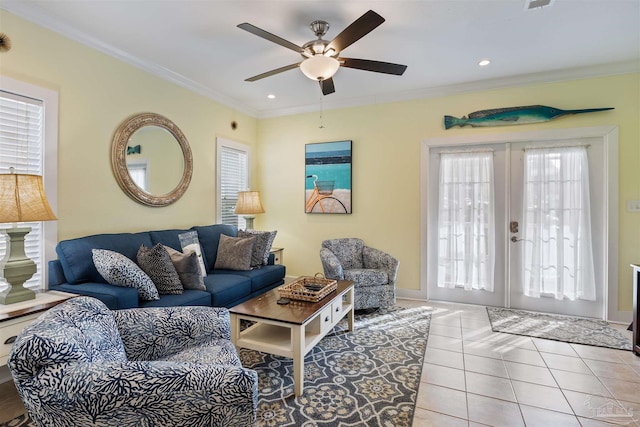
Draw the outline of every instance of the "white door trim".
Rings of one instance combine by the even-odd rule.
[[[608,250],[608,257],[604,261],[604,271],[608,271],[606,283],[604,285],[605,302],[604,313],[607,320],[622,321],[626,319],[625,313],[618,313],[618,172],[618,126],[602,126],[598,127],[575,128],[518,132],[508,132],[493,134],[480,134],[430,138],[421,141],[420,169],[420,289],[406,294],[398,292],[399,296],[428,300],[427,287],[427,251],[428,245],[427,232],[429,220],[428,213],[428,176],[429,152],[430,148],[438,146],[471,146],[483,144],[535,141],[557,141],[566,139],[585,138],[601,138],[605,148],[605,155],[604,164],[606,169],[605,174],[608,178],[608,184],[604,196],[608,207],[604,223],[606,228],[604,232],[606,241],[605,246]]]

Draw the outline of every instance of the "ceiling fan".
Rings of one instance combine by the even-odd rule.
[[[340,67],[344,67],[394,75],[402,75],[406,69],[406,65],[371,60],[340,57],[339,54],[345,49],[380,25],[385,21],[380,15],[370,9],[346,28],[330,42],[322,39],[330,27],[326,21],[318,20],[311,22],[310,27],[318,39],[306,43],[300,46],[248,23],[239,24],[238,27],[253,34],[292,50],[302,55],[302,61],[272,70],[249,78],[245,80],[251,82],[299,67],[308,78],[318,81],[323,94],[327,95],[335,92],[335,87],[332,78]]]

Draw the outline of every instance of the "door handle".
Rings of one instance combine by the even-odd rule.
[[[516,237],[518,236],[513,236],[510,238],[511,242],[515,242],[513,243],[520,241],[524,240],[525,239],[520,239]]]

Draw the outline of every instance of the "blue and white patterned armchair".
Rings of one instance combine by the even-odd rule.
[[[237,353],[230,340],[229,314],[225,308],[197,307],[159,307],[111,311],[99,300],[88,297],[78,297],[61,304],[41,316],[21,333],[11,351],[8,364],[18,391],[32,419],[37,426],[163,426],[254,426],[257,404],[257,372],[242,367]]]
[[[343,238],[323,241],[320,256],[326,278],[341,280],[349,280],[354,282],[354,310],[368,309],[392,306],[396,300],[396,294],[395,287],[399,265],[399,261],[390,255],[380,250],[365,246],[363,240],[356,238]]]

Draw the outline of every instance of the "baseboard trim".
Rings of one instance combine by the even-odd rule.
[[[609,319],[606,320],[613,323],[629,324],[632,322],[633,318],[633,312],[629,311],[617,311],[613,313],[613,316],[609,316]]]
[[[425,301],[427,300],[423,294],[423,292],[419,290],[412,290],[408,289],[396,288],[396,294],[397,298],[408,299],[414,300]]]

